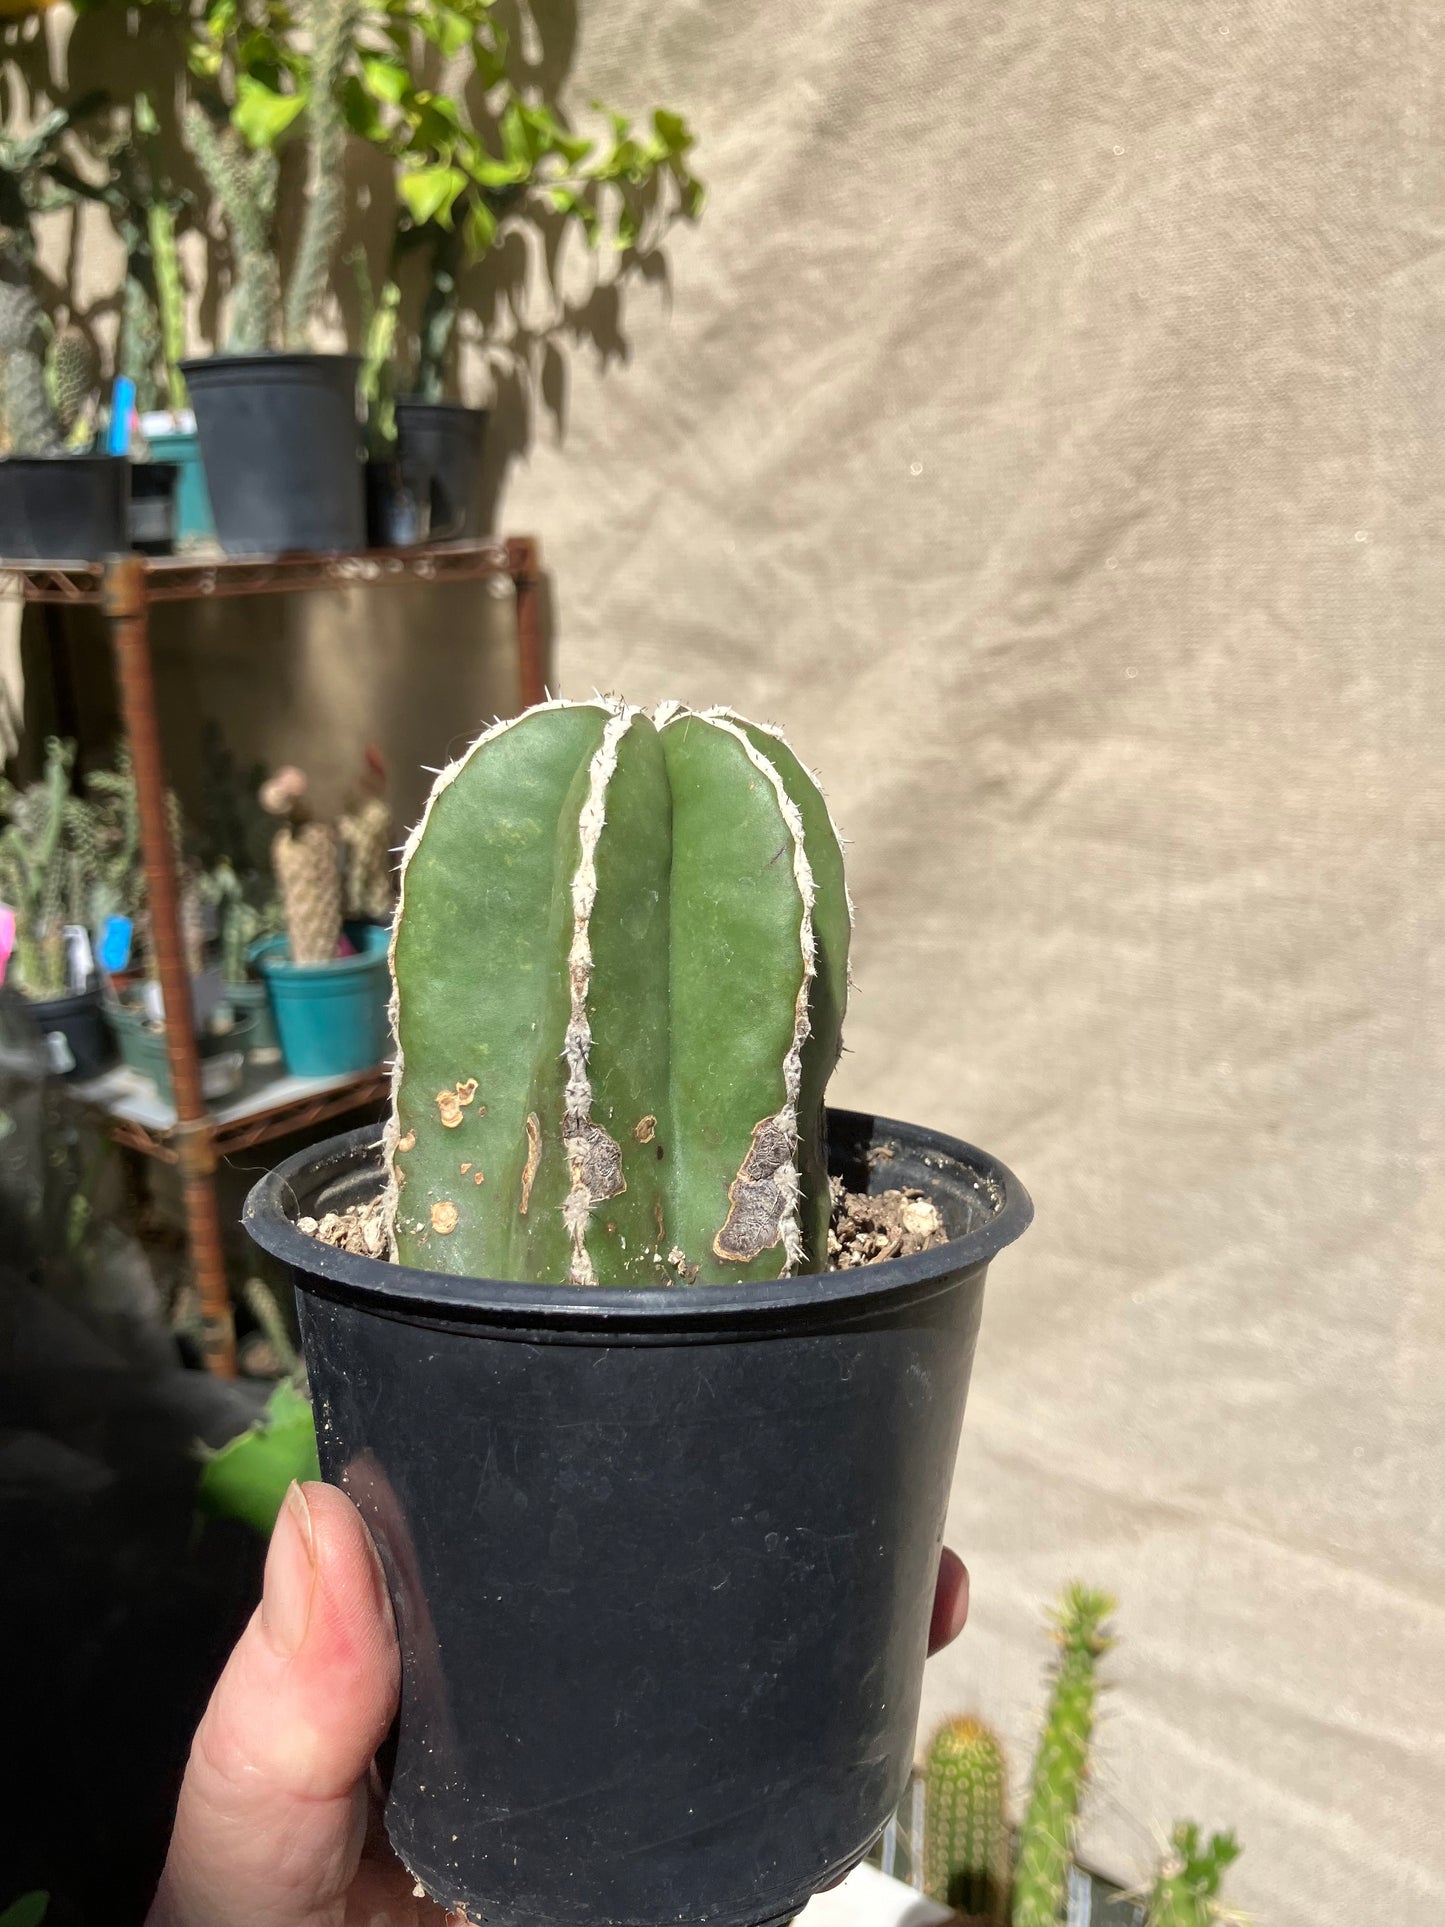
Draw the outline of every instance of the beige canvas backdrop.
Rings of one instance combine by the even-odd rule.
[[[1445,395],[1445,16],[1433,0],[897,1],[588,0],[579,22],[555,0],[546,12],[585,95],[686,109],[713,197],[701,230],[671,243],[671,290],[634,290],[624,310],[628,361],[564,352],[533,419],[528,457],[507,476],[504,522],[541,534],[553,573],[561,685],[717,701],[781,722],[825,777],[852,846],[858,990],[837,1097],[953,1129],[1002,1153],[1034,1190],[1039,1222],[992,1280],[949,1524],[975,1575],[970,1634],[929,1669],[924,1720],[975,1707],[1006,1728],[1020,1780],[1042,1699],[1040,1607],[1072,1575],[1112,1587],[1122,1601],[1083,1844],[1100,1867],[1132,1879],[1173,1817],[1236,1825],[1248,1849],[1232,1891],[1274,1927],[1435,1927],[1445,1901],[1445,1332],[1442,1080]],[[439,756],[509,695],[480,602],[450,593],[414,614],[356,596],[285,614],[253,605],[165,641],[173,746],[193,763],[195,718],[220,710],[245,753],[304,756],[334,790],[373,734],[404,764]],[[511,388],[496,447],[526,439]]]
[[[1042,1698],[1039,1606],[1072,1574],[1112,1587],[1122,1602],[1084,1843],[1096,1862],[1133,1878],[1174,1816],[1237,1826],[1247,1850],[1232,1891],[1274,1927],[1433,1927],[1445,1905],[1445,1179],[1441,1159],[1445,690],[1445,14],[1433,0],[1219,0],[1189,6],[1102,0],[829,0],[825,5],[587,0],[575,68],[604,97],[674,103],[694,116],[713,197],[700,232],[672,247],[673,300],[631,301],[632,364],[600,378],[574,357],[565,447],[541,437],[508,494],[508,522],[541,530],[556,575],[563,684],[716,701],[783,722],[825,778],[853,851],[858,987],[838,1097],[954,1129],[1004,1154],[1035,1193],[1038,1224],[992,1279],[949,1523],[975,1577],[971,1632],[929,1671],[924,1719],[973,1706],[1005,1726],[1021,1770]]]

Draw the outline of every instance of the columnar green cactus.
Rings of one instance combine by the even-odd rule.
[[[158,199],[147,210],[147,230],[155,280],[162,353],[166,374],[168,404],[173,411],[185,407],[187,390],[179,365],[185,353],[185,298],[172,209],[164,200]]]
[[[70,783],[74,744],[49,738],[42,778],[21,793],[0,778],[0,811],[8,820],[0,838],[0,899],[16,913],[14,949],[6,979],[35,999],[62,996],[66,988],[63,924],[73,918],[75,896],[85,880],[79,875]]]
[[[441,776],[405,853],[392,953],[397,1050],[388,1149],[393,1246],[401,1262],[460,1275],[621,1286],[744,1282],[824,1263],[829,1205],[823,1136],[823,1091],[838,1054],[846,995],[849,913],[839,844],[819,790],[779,736],[719,710],[695,714],[668,703],[651,717],[618,701],[548,702],[490,730]]]
[[[273,343],[280,311],[280,285],[273,233],[279,168],[276,155],[270,148],[250,152],[233,127],[218,129],[198,102],[190,102],[185,113],[186,141],[226,219],[235,271],[229,347],[235,354],[262,351]]]
[[[324,297],[329,270],[344,224],[346,199],[345,162],[346,129],[341,108],[340,86],[355,33],[358,14],[357,0],[313,0],[310,10],[312,48],[308,106],[308,169],[306,211],[288,286],[285,309],[285,337],[288,348],[305,348],[311,323]]]
[[[1006,1814],[1006,1764],[1001,1740],[980,1720],[966,1716],[947,1723],[931,1742],[927,1758],[924,1831],[925,1889],[929,1897],[976,1922],[1001,1927],[1008,1921],[1010,1878],[1010,1842]]]
[[[59,452],[62,440],[46,386],[43,325],[40,309],[28,285],[22,280],[0,279],[0,404],[12,454],[34,456]]]
[[[1029,1803],[1020,1834],[1012,1913],[1013,1927],[1055,1927],[1063,1913],[1075,1826],[1086,1773],[1095,1712],[1098,1659],[1113,1643],[1102,1624],[1115,1607],[1108,1595],[1075,1584],[1067,1588],[1054,1615],[1055,1635],[1060,1651],[1054,1683],[1034,1765]]]
[[[97,356],[92,343],[81,330],[72,326],[61,330],[56,336],[48,359],[47,374],[50,399],[53,405],[55,425],[62,437],[68,436],[97,387],[99,376]]]
[[[291,962],[304,965],[326,962],[335,956],[342,931],[342,890],[338,838],[333,825],[312,819],[306,799],[307,780],[301,771],[289,766],[277,771],[263,786],[259,795],[263,808],[284,820],[271,845],[272,864],[284,911]]]
[[[1225,1870],[1239,1857],[1240,1849],[1233,1833],[1216,1833],[1202,1846],[1198,1827],[1191,1823],[1177,1823],[1172,1832],[1170,1850],[1157,1871],[1146,1902],[1146,1927],[1215,1927],[1215,1923],[1239,1919],[1221,1905],[1218,1898]]]

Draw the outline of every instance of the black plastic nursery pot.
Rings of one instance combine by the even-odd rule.
[[[363,450],[357,395],[357,356],[271,352],[245,355],[220,355],[182,363],[192,402],[218,540],[228,554],[360,550],[366,538]]]
[[[435,542],[480,538],[487,533],[482,498],[482,459],[489,411],[448,403],[435,403],[413,398],[396,402],[397,461],[407,490],[429,506],[429,538]]]
[[[176,491],[180,470],[178,463],[151,461],[133,465],[130,474],[129,534],[131,546],[140,552],[152,555],[165,555],[172,552],[176,535]]]
[[[368,545],[375,548],[399,548],[419,545],[427,540],[430,526],[430,490],[415,490],[407,485],[398,461],[373,457],[365,463],[365,483]]]
[[[116,1048],[104,1016],[100,990],[93,988],[59,998],[29,1001],[28,1009],[40,1033],[49,1069],[57,1075],[76,1080],[85,1080],[99,1075],[115,1061]]]
[[[12,456],[0,460],[0,558],[16,561],[96,561],[129,548],[129,463],[122,457],[72,454],[30,457]]]
[[[936,1133],[851,1113],[830,1113],[832,1165],[856,1191],[917,1184],[936,1200],[951,1240],[940,1249],[863,1268],[732,1288],[583,1289],[445,1277],[341,1252],[305,1237],[294,1221],[375,1196],[382,1164],[374,1126],[291,1157],[252,1189],[244,1215],[252,1239],[286,1267],[296,1288],[324,1474],[355,1498],[381,1550],[402,1644],[402,1708],[390,1742],[386,1826],[399,1855],[434,1898],[490,1927],[750,1927],[785,1920],[862,1856],[896,1807],[910,1772],[938,1555],[989,1261],[1028,1226],[1033,1209],[1020,1183],[991,1156]]]

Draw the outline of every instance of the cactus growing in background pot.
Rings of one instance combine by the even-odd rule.
[[[896,1802],[911,1760],[943,1519],[989,1259],[1029,1221],[1018,1181],[983,1153],[915,1127],[823,1109],[846,1003],[850,916],[840,844],[818,787],[780,735],[723,711],[643,710],[602,698],[544,704],[488,731],[440,777],[405,854],[392,948],[396,1049],[391,1120],[291,1158],[251,1193],[245,1222],[296,1285],[324,1474],[349,1488],[373,1530],[396,1602],[404,1683],[386,1816],[391,1839],[428,1894],[492,1926],[780,1922],[861,1856]],[[928,1202],[932,1226],[892,1262],[829,1270],[833,1182],[852,1188],[837,1212]]]
[[[356,390],[358,357],[311,353],[307,345],[324,299],[345,212],[343,77],[350,59],[358,17],[357,0],[312,0],[308,12],[309,56],[290,54],[282,69],[296,72],[295,91],[284,95],[255,73],[237,72],[235,105],[218,113],[193,100],[184,119],[188,145],[225,220],[235,268],[227,352],[182,364],[193,402],[218,538],[229,553],[359,549],[365,542],[365,504]],[[276,232],[280,140],[298,117],[305,117],[307,173],[305,211],[288,284],[283,293]]]
[[[1002,1742],[980,1719],[966,1717],[948,1722],[935,1736],[928,1750],[925,1816],[925,1885],[928,1896],[970,1920],[992,1927],[1004,1927],[1008,1920],[1011,1867],[1010,1840],[1006,1814],[1007,1771]]]

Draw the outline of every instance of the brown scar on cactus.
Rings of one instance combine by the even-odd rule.
[[[655,1116],[649,1114],[639,1119],[633,1130],[634,1140],[640,1144],[645,1144],[653,1141],[656,1131],[657,1120]]]
[[[443,1090],[437,1093],[435,1100],[442,1125],[449,1129],[457,1128],[463,1122],[463,1113],[460,1101],[454,1090]]]
[[[763,1119],[754,1128],[750,1150],[729,1190],[729,1216],[713,1241],[713,1254],[726,1261],[747,1262],[781,1243],[787,1199],[778,1175],[790,1162],[793,1147],[791,1135],[776,1116]]]
[[[414,1130],[409,1130],[404,1137],[399,1140],[395,1148],[398,1153],[404,1153],[414,1149],[416,1142],[416,1135]]]
[[[454,1231],[459,1220],[459,1212],[455,1204],[450,1201],[442,1200],[431,1205],[430,1217],[433,1230],[444,1235]]]
[[[579,1190],[585,1188],[592,1205],[625,1193],[627,1186],[622,1171],[622,1148],[604,1128],[590,1120],[569,1120],[570,1129],[565,1141],[573,1183]]]
[[[542,1138],[540,1121],[536,1113],[529,1113],[525,1122],[528,1147],[526,1160],[522,1174],[519,1214],[523,1216],[527,1215],[532,1190],[542,1155]]]

